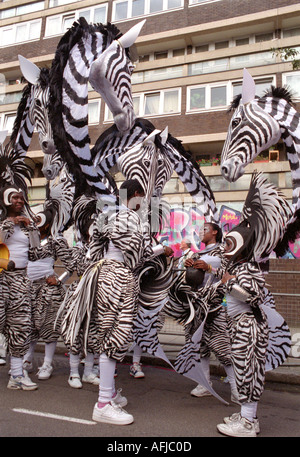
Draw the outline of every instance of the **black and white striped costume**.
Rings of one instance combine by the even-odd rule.
[[[93,262],[86,270],[72,298],[73,300],[63,321],[62,330],[68,343],[72,349],[81,325],[76,327],[80,315],[80,324],[84,324],[85,342],[85,347],[97,354],[105,353],[109,358],[121,361],[124,357],[133,340],[133,324],[137,311],[137,300],[139,289],[137,272],[146,260],[163,252],[163,247],[159,245],[159,250],[153,249],[150,237],[143,232],[140,217],[133,211],[125,208],[110,217],[94,231],[92,240],[90,244],[90,254]],[[88,301],[85,305],[85,309],[82,308],[84,299]]]
[[[18,357],[23,357],[28,349],[30,342],[32,325],[31,323],[32,303],[33,295],[32,297],[31,283],[27,275],[26,268],[29,259],[35,259],[37,254],[33,251],[39,246],[39,232],[33,223],[26,227],[22,225],[18,226],[8,219],[0,222],[0,241],[6,244],[10,252],[10,260],[15,262],[16,269],[12,272],[3,269],[0,275],[0,333],[4,334],[6,339],[8,352],[11,356]],[[12,244],[16,245],[16,242],[19,246],[19,255],[15,253],[12,248]]]
[[[234,368],[239,396],[241,403],[258,401],[260,398],[264,389],[265,370],[268,342],[268,322],[261,306],[263,304],[265,296],[265,281],[263,273],[255,263],[239,263],[228,271],[236,277],[231,279],[226,283],[224,291],[226,299],[228,316],[232,323],[230,331],[231,339],[231,357]],[[234,285],[241,287],[244,295],[244,299],[235,297]]]
[[[217,305],[208,303],[209,308],[204,327],[200,351],[201,357],[209,357],[212,351],[218,359],[223,365],[228,366],[232,364],[230,355],[231,351],[231,347],[228,330],[228,325],[225,308],[222,304],[222,296],[220,296],[220,303]],[[194,254],[192,258],[196,261],[200,259],[211,265],[214,268],[219,268],[223,251],[223,246],[219,244],[213,244],[215,245],[208,246],[203,250]],[[206,272],[205,274],[203,287],[205,285],[211,273]],[[213,281],[216,282],[217,278]]]
[[[27,269],[29,279],[32,281],[33,294],[34,298],[32,314],[33,318],[33,332],[32,339],[35,340],[39,339],[46,343],[56,342],[60,335],[58,327],[54,327],[54,324],[58,310],[65,296],[65,289],[63,284],[54,271],[54,264],[57,259],[60,259],[65,268],[71,273],[71,265],[72,261],[69,247],[66,240],[61,237],[54,239],[49,236],[47,244],[42,250],[43,254],[40,254],[40,259],[33,262],[29,262]],[[56,276],[56,285],[46,283],[49,276]]]
[[[71,348],[68,341],[65,337],[65,333],[61,329],[61,325],[65,315],[67,314],[69,307],[72,303],[72,298],[75,291],[79,283],[81,277],[89,265],[90,261],[87,256],[88,252],[88,244],[80,242],[70,249],[70,252],[72,260],[71,267],[72,271],[77,273],[78,279],[74,280],[69,286],[65,295],[64,300],[58,312],[55,326],[60,333],[68,350],[74,355],[78,355],[82,354],[84,350],[83,345],[83,330],[81,329],[75,341]]]

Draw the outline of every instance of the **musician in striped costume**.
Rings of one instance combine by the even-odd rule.
[[[111,215],[101,214],[97,221],[90,246],[91,257],[94,263],[86,270],[73,297],[74,301],[63,322],[63,330],[69,335],[70,345],[75,341],[79,330],[78,321],[80,317],[84,327],[86,346],[99,355],[100,376],[99,397],[93,412],[93,420],[119,425],[125,425],[133,422],[133,416],[122,409],[127,403],[127,399],[121,395],[120,391],[115,392],[114,375],[117,361],[122,361],[132,342],[133,334],[133,324],[137,311],[137,299],[139,288],[137,271],[147,259],[163,253],[169,256],[173,252],[170,248],[159,245],[153,247],[150,236],[143,231],[141,220],[137,212],[141,207],[143,198],[145,194],[143,188],[137,180],[126,180],[120,188],[120,194],[123,204]]]
[[[200,349],[201,363],[208,382],[212,385],[210,377],[210,355],[212,351],[219,361],[224,367],[231,389],[231,401],[235,403],[239,403],[238,396],[231,358],[231,348],[225,309],[221,302],[222,298],[217,306],[210,304],[210,308],[205,322]],[[220,267],[223,252],[222,237],[222,230],[217,224],[208,222],[204,224],[204,234],[202,240],[205,246],[203,250],[193,254],[192,258],[185,260],[185,266],[205,270],[204,282],[200,285],[203,287],[211,276],[213,283],[217,281],[212,272],[212,268],[216,269]],[[199,384],[191,391],[191,395],[197,397],[211,396],[212,395],[203,385]]]
[[[224,423],[217,426],[218,431],[229,436],[244,436],[255,437],[259,431],[259,423],[257,417],[257,407],[264,388],[266,362],[269,337],[268,321],[262,306],[265,298],[265,279],[258,262],[267,258],[271,253],[282,241],[291,213],[291,209],[281,193],[260,174],[254,174],[242,213],[240,224],[229,232],[225,238],[224,261],[218,274],[222,277],[221,281],[225,289],[228,316],[232,319],[231,342],[231,356],[236,378],[237,387],[241,409],[240,413],[224,418]]]
[[[40,244],[38,228],[24,213],[25,197],[21,189],[11,185],[3,188],[1,194],[1,202],[5,212],[0,223],[0,241],[8,247],[10,254],[10,259],[15,265],[13,272],[3,269],[0,275],[0,332],[5,335],[8,353],[10,357],[11,376],[7,386],[10,389],[36,390],[38,385],[30,380],[22,365],[23,357],[29,348],[31,333],[31,318],[32,302],[31,283],[27,275],[26,270],[29,258],[35,258],[34,251]]]

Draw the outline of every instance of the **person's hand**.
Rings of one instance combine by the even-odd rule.
[[[52,275],[54,276],[50,276],[46,278],[46,283],[49,285],[57,285],[57,280],[56,276]]]
[[[168,246],[164,246],[164,252],[167,257],[171,257],[169,256],[173,255],[174,252],[172,248]]]
[[[221,280],[223,284],[224,284],[228,281],[233,278],[235,278],[235,276],[233,275],[231,275],[226,271],[223,276]]]
[[[209,268],[209,266],[205,261],[201,260],[196,260],[193,265],[193,267],[197,269],[201,269],[207,271]]]
[[[26,226],[28,226],[30,223],[30,219],[24,216],[18,216],[14,217],[10,217],[9,220],[10,220],[16,225],[18,225],[22,223]]]
[[[186,259],[184,263],[184,266],[187,267],[192,267],[194,264],[194,260],[190,258],[188,259]]]

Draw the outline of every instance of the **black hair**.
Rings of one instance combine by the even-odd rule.
[[[142,193],[144,193],[144,190],[142,186],[138,180],[136,179],[131,179],[124,181],[120,187],[120,191],[122,191],[126,190],[127,192],[126,196],[127,200],[128,200],[134,196],[135,192]]]
[[[217,231],[216,237],[216,241],[217,243],[221,243],[223,238],[222,230],[220,226],[218,224],[211,222],[207,222],[212,228],[215,231]]]

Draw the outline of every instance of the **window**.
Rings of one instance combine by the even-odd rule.
[[[178,78],[183,76],[183,66],[179,64],[179,66],[159,68],[154,70],[149,70],[138,72],[134,72],[131,80],[133,85],[134,84],[142,83],[146,82],[162,80]]]
[[[0,103],[1,105],[15,103],[19,103],[22,97],[22,92],[20,91],[18,92],[13,92],[7,93],[5,94],[0,92]]]
[[[275,85],[275,79],[274,77],[270,77],[268,78],[255,78],[256,95],[260,97],[263,96],[265,91],[269,89],[271,85]],[[241,94],[242,88],[242,81],[237,81],[239,82],[233,82],[232,87],[232,97],[234,97],[237,95]]]
[[[34,21],[23,22],[7,26],[0,29],[0,40],[1,46],[7,46],[19,43],[22,43],[26,41],[35,40],[40,38],[42,19],[32,20]]]
[[[45,37],[53,36],[65,33],[79,17],[84,17],[88,23],[106,23],[107,19],[107,3],[101,5],[72,12],[65,14],[47,17],[46,22]]]
[[[25,5],[21,5],[13,8],[5,9],[0,11],[0,19],[3,19],[20,15],[28,14],[29,13],[39,11],[44,9],[44,1],[39,1],[41,2],[29,3]]]
[[[273,32],[269,32],[271,33],[267,33],[256,35],[255,36],[255,42],[257,43],[267,41],[269,41],[273,39]]]
[[[247,38],[240,38],[235,40],[235,44],[236,46],[240,46],[249,44],[249,37],[245,37]]]
[[[169,89],[146,93],[138,94],[134,94],[133,97],[134,111],[137,116],[143,117],[150,116],[180,114],[181,106],[181,89],[177,88],[175,89]],[[109,110],[106,104],[105,109],[105,121],[111,121],[113,118],[112,114]]]
[[[224,108],[228,106],[228,98],[229,90],[228,85],[229,84],[225,83],[221,85],[214,85],[192,86],[187,88],[187,112],[194,112],[202,110],[217,109]]]
[[[88,102],[88,124],[97,124],[99,123],[100,113],[100,100],[92,100]]]
[[[219,0],[189,0],[189,5],[193,5],[207,3],[211,3],[217,1],[221,1]]]
[[[164,11],[166,11],[177,8],[183,8],[184,4],[184,0],[116,0],[113,2],[112,17],[112,21],[119,21],[134,17],[150,14],[155,14]]]
[[[67,4],[72,3],[75,1],[73,0],[49,0],[49,8],[63,5]]]
[[[289,37],[298,36],[300,35],[300,27],[296,28],[282,30],[282,37],[285,38]]]
[[[283,74],[283,81],[284,85],[287,85],[292,92],[294,97],[295,98],[299,99],[300,97],[300,71],[293,71],[295,72],[287,73]]]
[[[1,120],[0,124],[1,130],[7,130],[8,132],[12,132],[14,122],[16,118],[16,113],[5,113],[7,114],[3,114]]]

